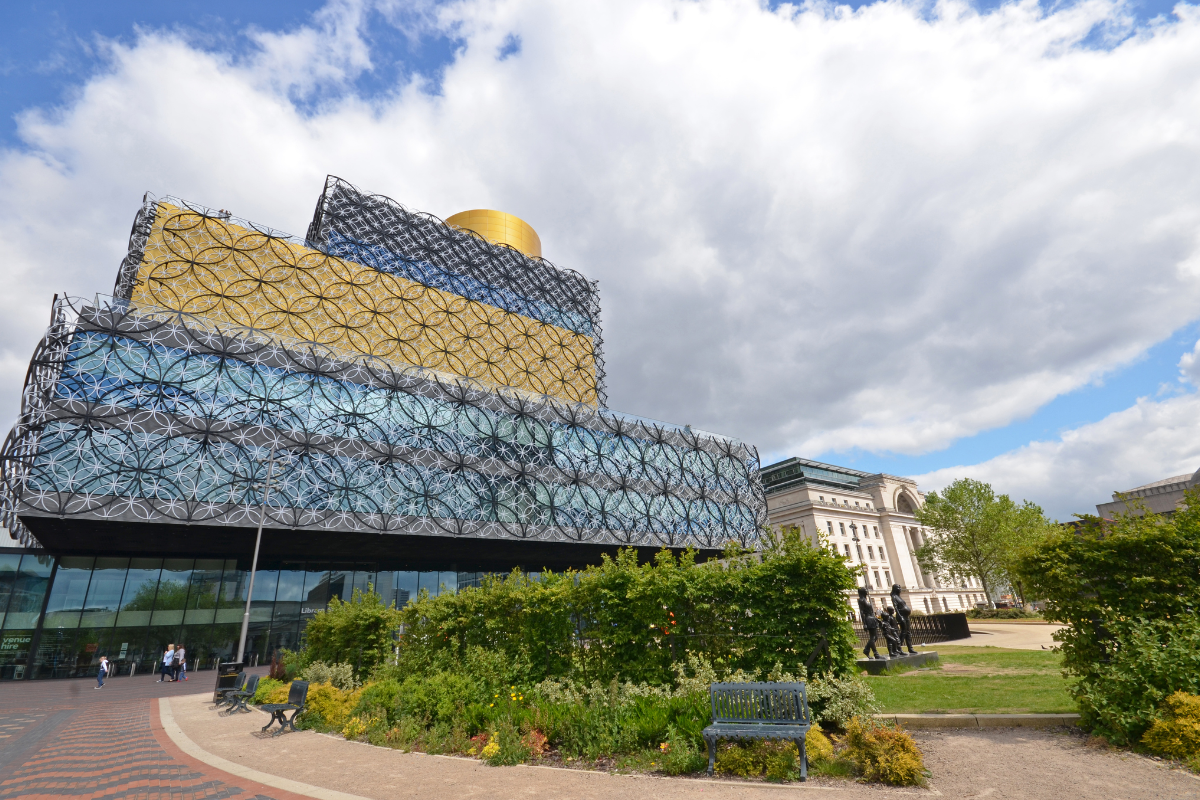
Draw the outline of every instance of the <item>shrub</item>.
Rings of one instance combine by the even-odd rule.
[[[1164,701],[1163,718],[1155,721],[1151,727],[1142,737],[1142,744],[1155,753],[1183,760],[1193,759],[1200,756],[1200,696],[1177,691]]]
[[[871,718],[854,717],[846,727],[846,757],[853,761],[858,771],[867,780],[898,786],[925,785],[925,773],[922,756],[911,736],[899,729]]]
[[[361,684],[355,679],[353,667],[349,663],[331,664],[319,661],[313,661],[300,672],[300,677],[313,683],[327,683],[343,691],[352,691],[358,688]]]
[[[357,704],[361,694],[354,692],[346,692],[326,683],[315,683],[309,685],[304,716],[306,722],[315,722],[324,728],[340,730],[345,726],[350,712]]]
[[[342,732],[345,738],[349,740],[356,740],[365,735],[368,729],[368,725],[358,716],[352,716],[347,722]]]
[[[1075,528],[1061,530],[1032,551],[1020,562],[1030,593],[1046,599],[1045,618],[1068,626],[1054,635],[1062,644],[1064,670],[1078,679],[1071,689],[1080,706],[1082,725],[1120,746],[1138,741],[1153,723],[1164,700],[1176,691],[1200,693],[1200,626],[1195,619],[1195,609],[1200,608],[1200,490],[1192,489],[1185,494],[1186,502],[1170,519],[1136,508],[1109,521],[1085,516]]]
[[[254,698],[256,703],[286,703],[290,689],[290,683],[284,683],[267,678],[260,681],[259,687]]]
[[[867,717],[879,711],[874,694],[868,683],[859,675],[853,673],[841,676],[830,673],[813,676],[807,683],[806,691],[814,719],[819,722],[826,723],[839,730],[845,730],[853,717]]]
[[[383,722],[388,726],[394,725],[398,719],[397,704],[401,690],[401,686],[395,679],[385,679],[380,681],[369,683],[363,687],[357,703],[350,713],[355,716],[382,718]]]
[[[666,740],[660,744],[662,771],[669,775],[680,775],[697,773],[707,769],[707,753],[706,749],[698,747],[691,736],[682,734],[673,726],[668,728]]]
[[[258,685],[252,702],[256,704],[261,704],[271,702],[285,702],[288,684],[269,677],[261,678]],[[283,700],[276,701],[268,698],[276,694],[281,687],[284,689]]]
[[[519,764],[525,762],[531,755],[530,747],[526,743],[515,725],[510,720],[500,720],[481,754],[484,761],[494,766]]]
[[[1106,661],[1089,664],[1076,664],[1072,671],[1080,677],[1071,690],[1078,701],[1083,725],[1115,744],[1128,745],[1138,741],[1159,716],[1159,711],[1167,698],[1179,691],[1200,695],[1200,620],[1192,617],[1181,620],[1150,621],[1130,620],[1109,623],[1106,645],[1109,655]]]
[[[393,634],[400,624],[399,612],[392,606],[385,606],[380,596],[372,589],[365,594],[356,588],[348,602],[332,597],[327,609],[319,611],[306,625],[304,637],[304,660],[309,663],[320,661],[329,664],[351,664],[356,678],[368,675],[377,667],[391,658],[394,644]]]
[[[830,739],[823,732],[818,724],[814,724],[809,730],[805,738],[806,752],[807,757],[810,762],[823,761],[829,761],[833,759],[835,754],[834,746]]]
[[[535,684],[552,677],[606,684],[615,678],[654,685],[670,685],[677,666],[693,653],[733,670],[765,671],[779,660],[803,664],[812,656],[821,670],[845,673],[852,667],[856,639],[847,618],[844,592],[855,584],[843,561],[825,549],[813,547],[799,532],[792,531],[761,555],[730,552],[725,563],[696,564],[694,551],[676,556],[664,549],[649,563],[641,563],[631,547],[585,571],[541,575],[538,581],[516,572],[505,578],[490,578],[481,587],[432,597],[424,593],[400,612],[406,631],[401,644],[400,663],[410,672],[426,670],[430,664],[461,663],[471,648],[503,654],[513,683]]]
[[[1020,609],[1011,608],[1009,609],[970,609],[965,612],[966,616],[971,619],[1041,619],[1041,615],[1036,613],[1027,612]]]
[[[800,767],[798,750],[794,742],[771,740],[757,740],[747,743],[730,743],[720,745],[715,762],[715,772],[747,778],[764,777],[773,781],[796,780],[800,775]]]

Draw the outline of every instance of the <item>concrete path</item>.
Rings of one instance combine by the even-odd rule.
[[[1008,623],[993,620],[979,621],[971,620],[969,624],[971,638],[946,642],[946,645],[965,646],[992,646],[1013,649],[1040,650],[1050,650],[1058,644],[1052,638],[1053,633],[1065,626],[1048,623],[1030,623],[1018,622]],[[928,649],[936,649],[936,645],[930,645]]]
[[[785,798],[799,794],[852,799],[897,796],[1026,798],[1030,800],[1200,798],[1200,778],[1149,758],[1088,747],[1079,733],[1023,729],[996,729],[913,732],[933,774],[930,790],[866,786],[847,781],[815,780],[805,784],[774,785],[723,779],[685,779],[648,776],[625,776],[550,767],[489,767],[474,759],[403,753],[306,731],[266,739],[256,735],[267,718],[262,712],[223,717],[212,711],[204,696],[171,698],[169,712],[180,734],[217,758],[257,772],[372,800],[417,797],[427,800],[457,800],[461,798],[569,798],[581,800],[628,800],[632,798],[702,798],[717,800]]]

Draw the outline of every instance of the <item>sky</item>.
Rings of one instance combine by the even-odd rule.
[[[56,292],[82,297],[110,292],[143,193],[176,196],[303,235],[327,173],[441,218],[469,208],[497,208],[521,216],[539,232],[546,258],[600,282],[609,403],[616,410],[734,435],[758,447],[764,465],[793,455],[915,478],[926,491],[972,476],[1065,521],[1124,489],[1200,469],[1200,7],[1156,2],[906,2],[769,4],[739,0],[505,0],[210,3],[7,3],[0,12],[0,231],[6,247],[0,303],[0,422],[17,418],[22,380]]]

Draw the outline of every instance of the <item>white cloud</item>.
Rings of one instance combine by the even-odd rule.
[[[549,258],[600,280],[612,406],[733,434],[773,451],[808,453],[851,447],[918,454],[1017,418],[1128,360],[1199,315],[1200,284],[1200,12],[1181,4],[1178,22],[1158,24],[1106,50],[1080,45],[1092,30],[1126,30],[1121,4],[1089,0],[1047,15],[1028,1],[982,15],[955,1],[929,8],[892,1],[851,10],[820,4],[769,11],[753,1],[466,0],[433,12],[421,6],[421,23],[462,39],[435,95],[420,78],[381,97],[358,99],[346,87],[376,60],[362,38],[362,7],[339,1],[298,31],[255,34],[261,53],[241,58],[199,49],[175,34],[145,32],[132,47],[112,47],[109,66],[63,108],[22,118],[24,147],[0,155],[0,234],[6,244],[6,288],[0,306],[0,410],[14,415],[20,378],[56,290],[80,294],[109,290],[142,191],[177,195],[302,234],[327,171],[441,217],[474,206],[502,208],[525,218],[540,232]],[[501,62],[496,55],[513,34],[522,49]]]
[[[1161,401],[1139,400],[1135,406],[1112,414],[1102,420],[1064,433],[1059,440],[1035,442],[979,464],[941,469],[916,478],[923,490],[940,489],[957,478],[968,477],[991,483],[997,492],[1039,503],[1050,516],[1066,521],[1081,513],[1096,514],[1095,505],[1109,501],[1114,491],[1124,491],[1167,477],[1195,472],[1200,466],[1200,395],[1193,393]]]

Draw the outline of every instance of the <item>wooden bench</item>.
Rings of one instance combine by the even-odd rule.
[[[718,739],[775,739],[796,741],[801,769],[801,780],[807,780],[807,766],[805,737],[812,724],[804,683],[719,683],[710,685],[710,694],[713,723],[701,732],[708,748],[708,774],[713,775]]]
[[[272,719],[261,729],[265,733],[277,720],[280,724],[280,729],[276,734],[284,732],[289,727],[295,732],[294,722],[297,716],[304,711],[309,684],[307,681],[297,680],[291,683],[287,703],[281,704],[264,704],[259,708],[272,714]],[[286,715],[288,711],[292,712],[290,719]]]
[[[260,676],[255,675],[250,677],[246,683],[244,688],[236,691],[228,692],[225,696],[225,702],[231,713],[239,711],[249,712],[251,710],[247,706],[247,701],[253,698],[257,691],[260,680]]]

